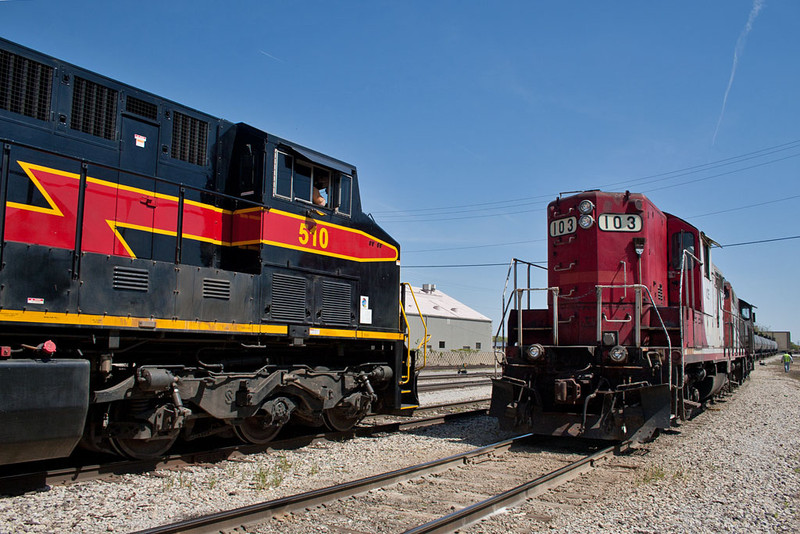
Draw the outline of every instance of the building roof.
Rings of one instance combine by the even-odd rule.
[[[411,286],[418,305],[418,310],[413,297],[409,294],[408,287],[404,285],[405,297],[405,314],[418,316],[420,312],[424,316],[470,320],[490,322],[490,319],[455,299],[436,289],[434,284],[424,284],[422,288]]]

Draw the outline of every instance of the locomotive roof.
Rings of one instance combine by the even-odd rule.
[[[8,48],[35,58],[39,61],[46,61],[58,68],[66,67],[70,70],[80,72],[107,86],[124,89],[126,93],[139,97],[145,97],[203,116],[206,120],[219,122],[229,128],[233,123],[227,120],[175,101],[109,77],[91,70],[43,53],[0,37],[0,44],[4,48]],[[356,166],[331,157],[309,148],[276,135],[270,134],[245,122],[238,122],[235,127],[248,129],[256,134],[274,140],[314,163],[351,175],[355,173]]]

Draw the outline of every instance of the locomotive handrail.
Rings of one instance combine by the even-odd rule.
[[[626,317],[623,319],[608,319],[605,313],[603,313],[603,318],[605,322],[616,323],[626,323],[631,322],[632,318],[629,313],[626,313]]]
[[[625,286],[613,285],[600,285],[596,286],[598,311],[598,343],[602,342],[602,317],[606,317],[602,312],[602,289],[619,289],[625,287],[629,287],[633,288],[637,295],[636,302],[637,309],[639,313],[636,316],[635,334],[637,347],[640,346],[641,327],[640,323],[641,319],[640,315],[642,307],[641,300],[641,291],[645,290],[651,305],[657,316],[664,332],[668,347],[669,372],[668,377],[670,388],[673,388],[672,363],[672,348],[670,336],[656,304],[648,287],[643,284],[626,284]],[[681,355],[683,359],[683,352],[681,349]]]
[[[685,380],[685,367],[684,332],[683,294],[684,276],[688,277],[690,273],[686,267],[687,265],[686,257],[696,260],[701,267],[704,263],[687,249],[683,249],[683,254],[681,258],[681,265],[679,291],[679,306],[680,328],[681,383],[683,388]],[[679,413],[681,420],[685,420],[685,411],[684,394],[679,394],[677,403],[680,407]],[[694,277],[691,277],[691,283],[692,297],[691,308],[694,309]],[[692,324],[693,340],[695,337],[694,318]],[[689,303],[687,301],[687,309]]]
[[[401,283],[401,287],[407,286],[417,309],[424,330],[424,334],[421,341],[417,346],[415,350],[423,349],[423,364],[417,369],[421,370],[426,366],[427,360],[427,342],[430,338],[425,320],[411,286],[409,283]],[[410,328],[410,324],[407,316],[405,312],[404,306],[401,306],[402,315],[405,322],[407,341],[406,346],[407,350],[406,367],[406,374],[400,378],[399,384],[402,385],[409,383],[412,375],[411,366]]]
[[[575,240],[575,236],[573,235],[566,240],[566,242],[562,241],[554,241],[553,244],[554,247],[561,246],[563,246],[571,243]]]
[[[553,293],[553,344],[558,346],[558,299],[559,287],[549,287],[545,288],[518,288],[513,291],[516,296],[518,329],[517,327],[517,344],[521,351],[523,343],[522,333],[523,329],[522,324],[521,294],[526,292],[529,294],[534,291],[548,291]]]
[[[19,147],[60,157],[89,165],[94,166],[115,172],[122,172],[129,175],[148,179],[168,185],[190,189],[198,192],[210,194],[218,197],[255,206],[265,207],[263,203],[217,191],[180,182],[177,182],[156,176],[152,175],[143,174],[139,172],[111,165],[73,156],[31,145],[17,141],[0,138],[0,144],[6,143],[10,145],[15,145]]]
[[[159,183],[176,187],[178,191],[178,213],[176,223],[175,263],[180,264],[183,234],[183,208],[186,189],[224,199],[247,206],[269,209],[264,203],[251,200],[208,189],[170,180],[153,175],[149,175],[120,167],[83,158],[76,157],[20,142],[0,137],[0,142],[3,146],[2,166],[0,166],[0,190],[0,220],[4,222],[0,226],[0,264],[4,253],[5,233],[5,217],[8,175],[10,167],[8,154],[11,146],[15,146],[37,152],[66,159],[80,164],[81,168],[80,173],[76,219],[76,233],[73,254],[73,264],[72,275],[74,279],[78,279],[80,275],[80,266],[83,229],[83,205],[88,179],[89,166],[141,178],[152,181],[155,193],[155,184]]]
[[[506,292],[511,278],[512,268],[514,273],[514,288],[517,289],[517,273],[516,266],[520,263],[525,264],[528,268],[528,285],[530,285],[530,268],[535,267],[544,270],[548,268],[540,265],[515,258],[512,258],[509,264],[504,287],[501,299],[502,301],[502,312],[499,324],[495,334],[495,342],[502,331],[503,335],[503,346],[507,345],[507,339],[505,339],[505,329],[506,325],[505,320],[511,305],[514,300],[513,294],[506,299]]]

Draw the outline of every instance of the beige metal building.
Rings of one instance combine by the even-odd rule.
[[[494,363],[491,319],[483,315],[439,290],[432,284],[425,284],[421,287],[413,287],[413,298],[405,285],[405,312],[409,320],[410,340],[413,347],[421,343],[424,336],[424,329],[420,318],[420,314],[424,317],[428,332],[427,351],[431,357],[430,364],[435,365],[488,365]]]
[[[764,332],[763,334],[770,337],[774,338],[778,345],[778,351],[784,351],[788,350],[791,346],[791,333],[788,331],[775,331],[771,332]]]

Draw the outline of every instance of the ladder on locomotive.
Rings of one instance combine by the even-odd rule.
[[[402,374],[399,381],[401,388],[401,409],[410,411],[419,407],[417,384],[418,373],[427,365],[427,344],[431,337],[427,329],[427,325],[411,286],[409,283],[401,283],[401,289],[407,288],[415,304],[424,332],[421,340],[413,350],[411,346],[411,330],[410,323],[405,311],[405,290],[401,302],[401,313],[404,323],[404,339],[405,353],[402,364]],[[422,364],[417,368],[417,355],[422,348]]]

